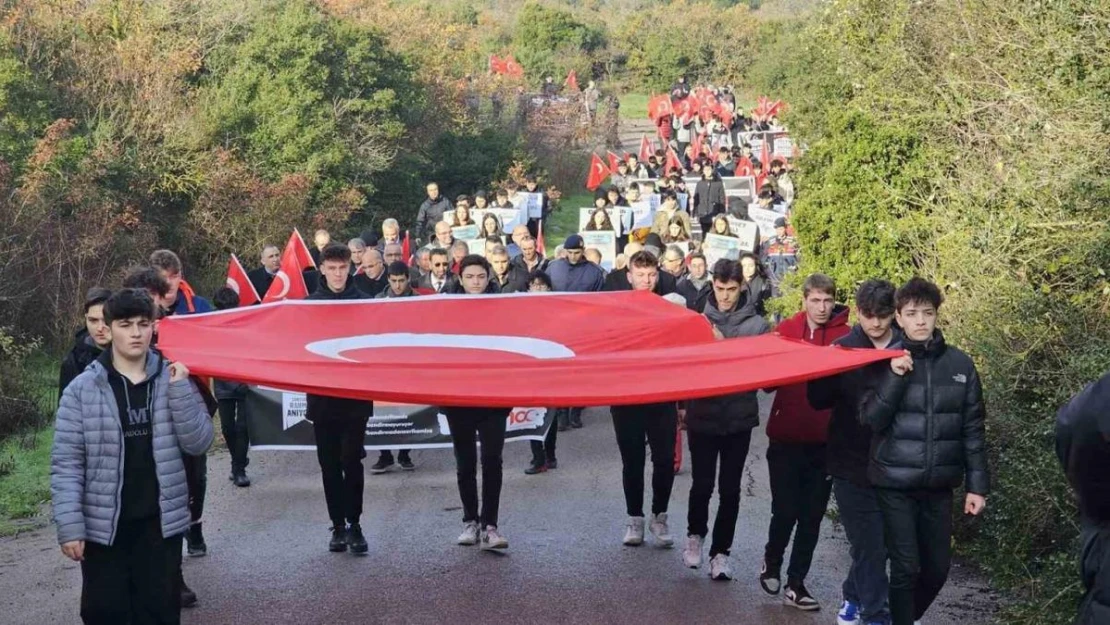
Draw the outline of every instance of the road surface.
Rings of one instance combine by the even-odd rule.
[[[558,470],[535,476],[522,474],[530,454],[526,443],[506,444],[501,527],[511,542],[507,555],[492,554],[453,544],[462,524],[451,450],[414,451],[415,472],[367,476],[363,525],[371,548],[368,557],[328,553],[327,521],[315,453],[307,452],[254,452],[249,469],[254,486],[238,490],[227,480],[228,456],[222,449],[209,458],[209,492],[204,527],[210,555],[185,561],[185,577],[201,598],[199,607],[184,611],[185,624],[321,623],[644,624],[657,623],[834,624],[840,585],[849,562],[843,531],[827,518],[807,587],[823,605],[820,613],[804,614],[761,592],[757,580],[770,512],[763,428],[756,430],[749,458],[733,555],[734,581],[717,583],[708,579],[706,562],[700,571],[683,568],[679,550],[621,546],[625,520],[618,453],[607,408],[587,410],[584,428],[560,435]],[[78,622],[79,567],[60,555],[52,526],[0,542],[0,623],[30,625]],[[925,620],[926,625],[986,623],[995,600],[982,583],[957,566],[947,587]],[[671,499],[671,528],[677,539],[683,536],[690,483],[688,457]]]

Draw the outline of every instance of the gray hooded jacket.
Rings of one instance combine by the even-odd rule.
[[[64,390],[57,414],[55,435],[51,458],[51,488],[54,518],[60,545],[80,539],[110,546],[114,542],[121,505],[124,445],[118,407],[104,365],[94,362]],[[190,522],[187,487],[182,454],[200,455],[206,452],[213,441],[214,429],[201,395],[189,379],[171,382],[167,362],[152,350],[147,356],[146,369],[148,378],[154,378],[151,388],[153,395],[152,440],[159,491],[159,506],[163,537],[172,537],[185,532]]]

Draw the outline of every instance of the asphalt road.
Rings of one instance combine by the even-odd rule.
[[[185,577],[200,597],[200,606],[184,612],[184,624],[314,623],[592,623],[687,623],[788,624],[835,623],[841,584],[849,562],[843,531],[827,518],[807,588],[823,603],[820,613],[804,614],[761,592],[757,579],[770,511],[762,426],[753,438],[732,559],[736,580],[716,583],[708,578],[706,563],[699,571],[683,568],[679,551],[621,545],[625,520],[618,453],[607,409],[587,410],[584,428],[560,435],[559,470],[531,477],[522,473],[530,454],[526,443],[506,444],[501,528],[511,542],[507,554],[499,555],[453,544],[462,524],[451,450],[415,451],[416,472],[367,476],[363,524],[371,550],[366,558],[327,552],[329,536],[318,467],[312,452],[255,452],[251,460],[252,487],[238,490],[227,480],[228,456],[222,449],[209,458],[209,486],[205,530],[210,555],[185,561]],[[80,622],[77,614],[80,585],[80,568],[60,555],[52,526],[0,542],[0,622],[27,625]],[[956,566],[949,584],[924,621],[927,625],[986,623],[995,601],[983,583]],[[671,498],[671,526],[676,538],[683,536],[690,481],[687,457]]]

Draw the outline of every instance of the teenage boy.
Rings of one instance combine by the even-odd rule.
[[[409,268],[401,261],[394,261],[388,265],[386,272],[388,279],[388,287],[377,295],[374,299],[386,299],[412,297],[417,295],[411,286]],[[394,466],[395,462],[392,451],[388,449],[380,450],[378,461],[370,469],[371,474],[382,474],[387,472]],[[414,471],[415,467],[410,456],[410,449],[400,449],[396,462],[403,471]],[[444,254],[441,259],[445,267],[446,261],[446,255]]]
[[[838,375],[811,381],[807,386],[808,401],[816,410],[832,409],[827,433],[826,468],[832,479],[840,517],[849,542],[852,563],[842,587],[843,599],[838,617],[839,625],[884,625],[889,621],[887,557],[883,536],[883,525],[876,492],[867,478],[871,437],[871,429],[860,423],[860,401],[867,392],[873,391],[889,364],[884,361]],[[834,341],[834,345],[857,349],[884,349],[902,339],[901,332],[894,324],[895,286],[886,280],[867,280],[858,288],[855,298],[858,322],[845,337]]]
[[[251,482],[245,471],[248,461],[249,438],[246,413],[246,401],[247,385],[241,383],[216,379],[213,383],[215,396],[218,404],[222,432],[231,457],[231,472],[229,478],[237,487],[243,488],[251,486]],[[220,289],[214,294],[213,302],[217,310],[225,310],[237,308],[239,304],[239,295],[232,289],[225,287]]]
[[[936,284],[914,277],[897,291],[895,298],[896,319],[903,332],[904,355],[892,361],[873,393],[866,395],[860,421],[870,426],[873,432],[868,477],[877,491],[890,565],[890,611],[893,625],[911,625],[926,612],[946,582],[951,558],[952,507],[953,489],[962,484],[966,491],[963,513],[978,516],[985,508],[990,479],[987,462],[982,391],[975,365],[967,354],[947,344],[936,324],[942,295]]]
[[[146,623],[176,623],[180,620],[182,539],[191,522],[182,456],[205,454],[213,439],[213,428],[203,399],[190,380],[188,368],[181,363],[168,363],[150,347],[157,312],[152,297],[140,289],[124,289],[112,295],[102,307],[111,335],[111,345],[64,390],[57,413],[55,437],[51,457],[51,486],[54,517],[63,554],[82,565],[81,617],[85,624]]]
[[[364,444],[367,423],[373,412],[373,402],[308,394],[307,399],[307,419],[313,423],[318,460],[321,468],[325,499],[332,525],[329,550],[333,552],[348,551],[359,555],[368,553],[368,546],[360,526],[360,518],[363,506],[364,474],[362,460],[366,455]],[[355,285],[355,277],[349,274],[350,252],[346,245],[328,244],[321,253],[321,266],[322,279],[317,290],[309,296],[308,300],[335,300],[340,301],[368,299]]]
[[[95,287],[87,292],[84,304],[84,326],[76,335],[74,345],[61,364],[59,382],[59,399],[69,383],[84,371],[110,344],[111,336],[109,328],[103,317],[103,305],[111,295],[111,291],[103,288]]]

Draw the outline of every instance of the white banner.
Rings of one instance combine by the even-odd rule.
[[[731,260],[739,260],[740,251],[740,240],[736,238],[713,234],[706,235],[702,244],[702,251],[705,256],[710,272],[717,261],[723,258]]]
[[[487,213],[495,214],[502,223],[503,233],[510,234],[517,225],[526,224],[527,218],[523,216],[526,213],[514,203],[514,208],[508,209],[497,208],[477,209],[473,210],[472,215],[477,224],[481,224],[484,217]]]
[[[606,207],[604,210],[608,217],[614,232],[621,232],[621,226],[620,211],[615,207]],[[596,208],[579,208],[579,216],[578,231],[585,231],[590,219]]]
[[[530,219],[537,219],[542,217],[543,196],[542,193],[533,193],[519,192],[509,200],[513,203],[514,208],[518,209]]]
[[[730,230],[738,238],[741,251],[754,252],[758,248],[759,240],[759,229],[756,223],[746,220],[742,220],[728,214],[727,218]]]
[[[613,270],[616,254],[616,233],[612,231],[583,231],[578,233],[583,239],[585,248],[595,248],[601,253],[602,259],[601,266],[608,271]]]

